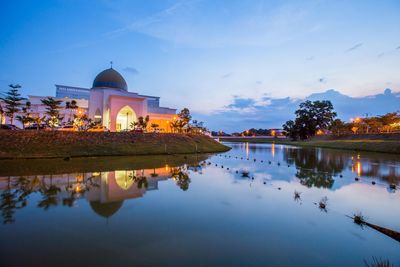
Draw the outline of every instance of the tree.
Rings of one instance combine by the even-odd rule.
[[[298,136],[298,131],[297,126],[293,120],[289,120],[282,126],[284,131],[286,135],[290,137],[291,139],[296,140]]]
[[[156,123],[152,123],[150,126],[153,130],[154,133],[156,130],[159,126],[160,125]]]
[[[79,108],[76,101],[74,100],[70,101],[72,102],[67,101],[66,103],[65,101],[65,109],[69,110],[69,118],[68,120],[71,125],[72,121],[71,118],[73,117],[72,114],[72,112]],[[75,115],[74,118],[75,120]]]
[[[134,122],[132,122],[130,126],[135,129],[144,129],[142,130],[146,129],[148,124],[150,120],[150,118],[147,114],[147,116],[143,118],[142,116],[138,117],[138,120]]]
[[[45,120],[46,119],[44,115],[43,117],[38,116],[34,116],[36,117],[32,117],[31,120],[36,126],[37,128],[38,131],[40,127],[40,126]]]
[[[295,111],[296,118],[294,122],[293,121],[289,121],[284,124],[283,127],[287,134],[294,139],[299,138],[303,140],[315,135],[318,130],[325,130],[329,128],[337,114],[333,110],[333,104],[329,101],[311,101],[307,100],[299,105],[299,109]]]
[[[188,108],[185,108],[181,110],[178,114],[178,116],[180,119],[181,120],[187,124],[189,123],[192,117],[190,114],[190,112]]]
[[[57,100],[51,97],[47,97],[46,99],[42,99],[41,102],[46,106],[46,110],[45,114],[47,115],[46,121],[47,125],[53,128],[59,125],[60,121],[63,119],[60,115],[61,104],[62,102],[61,100]]]
[[[23,115],[20,115],[16,116],[16,119],[20,121],[22,123],[23,129],[25,129],[25,125],[32,122],[32,117],[30,116],[31,106],[31,102],[27,101],[25,104],[24,108],[23,106],[22,109]]]
[[[10,123],[13,124],[14,119],[14,115],[20,111],[20,106],[22,105],[21,101],[26,99],[24,98],[23,98],[19,92],[19,88],[21,88],[22,87],[18,84],[10,84],[9,87],[10,87],[8,92],[6,92],[6,96],[1,98],[0,99],[4,101],[5,107],[5,108],[4,112],[6,116],[10,118]]]
[[[170,123],[172,129],[176,130],[177,132],[182,133],[184,130],[186,126],[186,129],[192,117],[188,108],[184,108],[177,114],[178,118],[178,120],[174,120],[174,121]]]
[[[382,116],[380,116],[378,117],[383,126],[382,129],[388,133],[390,132],[391,128],[391,124],[393,124],[399,121],[400,120],[400,116],[395,112],[391,112],[393,113],[388,113]]]

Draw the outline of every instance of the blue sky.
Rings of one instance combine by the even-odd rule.
[[[288,102],[282,102],[282,114],[289,119],[298,99],[331,89],[353,98],[382,94],[385,88],[391,88],[394,99],[400,100],[395,93],[400,89],[400,1],[235,1],[194,0],[190,1],[112,1],[43,0],[39,1],[2,1],[0,37],[0,90],[4,91],[9,83],[21,83],[24,94],[45,95],[54,95],[54,83],[85,87],[90,87],[94,76],[109,65],[110,60],[126,79],[130,91],[161,96],[162,105],[180,108],[189,107],[197,117],[202,119],[213,129],[221,127],[228,131],[240,130],[249,127],[278,127],[282,124],[283,116],[278,119],[265,113],[271,104],[289,97]],[[340,111],[344,118],[361,111]],[[383,108],[373,112],[382,113],[393,107],[380,104]]]

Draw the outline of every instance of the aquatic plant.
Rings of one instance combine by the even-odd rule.
[[[242,177],[249,177],[249,171],[245,170],[242,170],[241,173]]]
[[[324,197],[320,200],[318,204],[319,204],[319,207],[321,210],[325,210],[326,212],[326,208],[328,199],[326,196]]]
[[[353,217],[354,223],[355,223],[359,225],[364,225],[365,223],[365,219],[361,212],[358,213],[353,215]]]
[[[295,190],[294,193],[294,200],[297,201],[301,200],[301,192],[299,192]]]

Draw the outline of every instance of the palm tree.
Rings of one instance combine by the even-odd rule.
[[[30,116],[31,102],[27,101],[25,105],[26,106],[22,108],[24,115],[20,115],[16,116],[16,119],[20,121],[22,123],[23,129],[25,129],[25,125],[31,122],[32,122],[32,117]]]
[[[153,129],[153,132],[157,131],[156,130],[157,127],[158,129],[159,125],[155,123],[152,123],[150,127]]]
[[[79,108],[77,105],[77,104],[76,100],[72,100],[71,102],[67,101],[65,104],[65,109],[69,110],[69,118],[68,120],[70,124],[72,120],[72,118],[71,120],[72,116],[73,111],[74,111]]]

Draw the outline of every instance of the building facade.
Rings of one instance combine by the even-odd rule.
[[[158,124],[157,128],[162,132],[171,132],[170,123],[176,119],[176,109],[169,108],[160,106],[160,98],[156,96],[140,95],[140,94],[128,91],[128,86],[122,75],[111,67],[103,71],[96,76],[90,89],[63,85],[56,85],[56,95],[55,99],[61,100],[64,108],[60,110],[60,114],[63,118],[61,125],[73,120],[74,116],[82,116],[86,114],[93,121],[108,128],[111,131],[122,131],[132,129],[132,123],[138,121],[138,117],[144,117],[149,116],[148,128],[153,124]],[[45,107],[40,101],[48,96],[29,96],[28,101],[32,103],[30,112],[32,116],[45,116]],[[78,109],[70,109],[66,108],[68,102],[73,100],[77,102]],[[14,119],[14,124],[20,127],[23,125]],[[9,120],[7,117],[4,122],[9,124]]]

